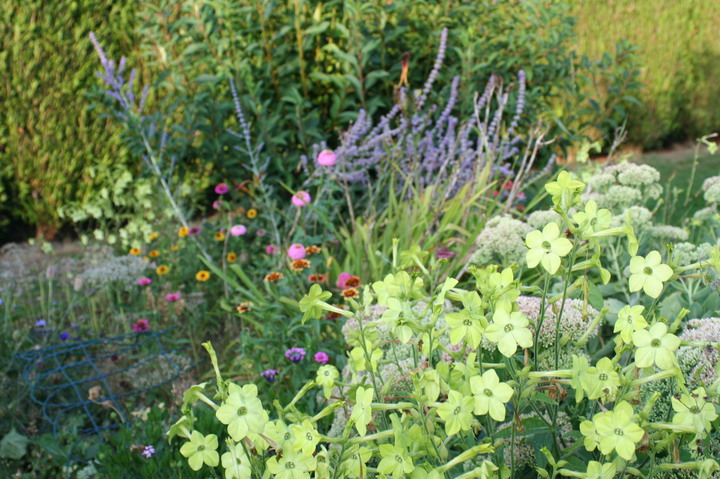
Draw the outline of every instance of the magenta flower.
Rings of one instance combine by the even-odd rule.
[[[269,369],[264,371],[260,375],[265,378],[267,381],[272,383],[275,379],[275,378],[278,373],[278,371],[273,369]]]
[[[293,347],[289,349],[285,352],[285,356],[293,362],[297,363],[303,360],[307,352],[302,348]]]
[[[188,235],[193,236],[197,235],[200,231],[200,227],[198,226],[192,226],[188,231]]]
[[[241,236],[246,234],[247,232],[247,227],[243,225],[239,224],[238,225],[234,225],[230,230],[230,234],[233,236]]]
[[[178,293],[170,293],[166,295],[166,300],[169,302],[173,302],[178,301],[181,297],[182,296]]]
[[[335,153],[331,150],[326,149],[320,152],[317,158],[317,163],[322,166],[334,166],[336,163],[336,157]]]
[[[267,255],[274,255],[278,253],[279,251],[279,247],[273,244],[269,244],[271,245],[266,246],[265,250]]]
[[[132,330],[135,332],[145,332],[150,330],[149,321],[146,319],[138,319],[132,326]]]
[[[302,244],[296,243],[291,245],[287,252],[287,253],[291,260],[295,260],[304,259],[306,255],[305,247]]]
[[[316,353],[315,352],[314,359],[316,362],[324,365],[325,364],[329,361],[329,359],[328,355],[324,352],[321,351]]]
[[[297,207],[303,207],[311,202],[311,197],[308,192],[304,191],[298,191],[292,198],[292,204]]]
[[[146,286],[151,284],[152,283],[152,279],[145,277],[144,277],[137,280],[137,284],[141,286]]]
[[[220,199],[216,200],[215,200],[212,205],[212,208],[216,210],[220,209],[222,205],[222,200]]]
[[[220,195],[227,193],[229,189],[227,184],[223,183],[220,183],[215,186],[215,192]]]
[[[345,272],[342,272],[338,277],[336,283],[337,287],[340,289],[346,289],[346,283],[353,275],[349,273]]]
[[[443,259],[451,258],[456,254],[453,252],[446,247],[442,247],[438,249],[437,249],[435,253],[438,258]]]

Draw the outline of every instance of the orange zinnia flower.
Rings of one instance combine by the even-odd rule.
[[[264,281],[273,283],[278,281],[284,278],[283,274],[279,272],[273,272],[268,274],[264,277]]]
[[[322,274],[310,274],[308,278],[309,282],[314,283],[322,283],[326,281],[326,275]]]
[[[357,276],[352,276],[346,280],[345,283],[345,287],[348,288],[356,288],[361,285],[360,284],[360,278]]]
[[[200,270],[196,275],[196,279],[199,281],[203,282],[207,281],[210,277],[210,273],[209,272],[205,270]]]
[[[129,254],[135,256],[139,256],[141,253],[141,249],[137,247],[135,247],[130,249]]]
[[[312,245],[305,248],[305,251],[307,255],[317,254],[317,253],[321,252],[321,248],[317,246],[313,245]]]
[[[157,250],[153,250],[148,253],[148,255],[149,257],[154,258],[159,256],[160,254],[161,253]]]
[[[161,265],[156,268],[156,273],[159,275],[164,275],[168,273],[169,271],[169,267],[165,265]]]
[[[310,261],[303,259],[299,259],[291,262],[291,266],[290,266],[293,271],[302,271],[305,269],[309,268],[311,264]]]
[[[214,234],[214,238],[218,241],[223,241],[225,238],[225,233],[221,232],[218,232]]]
[[[343,290],[342,291],[341,295],[342,293],[343,298],[348,299],[352,298],[354,299],[359,298],[359,293],[357,289],[353,288],[347,288]]]
[[[237,260],[237,256],[236,254],[231,252],[227,254],[226,258],[228,262],[233,263]]]
[[[255,218],[257,215],[257,210],[253,208],[247,211],[247,217],[251,219]]]
[[[178,237],[183,238],[187,236],[188,236],[189,230],[189,228],[187,227],[181,227],[178,232]]]
[[[242,302],[236,307],[236,311],[240,314],[243,314],[251,310],[254,303],[250,302]]]

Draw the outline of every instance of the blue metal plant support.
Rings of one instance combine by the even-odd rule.
[[[140,333],[136,332],[109,338],[101,338],[61,344],[17,354],[16,358],[24,362],[22,376],[29,387],[31,399],[41,407],[43,417],[51,424],[54,438],[58,440],[58,434],[67,424],[68,413],[81,412],[85,417],[85,424],[76,431],[80,440],[94,434],[102,441],[101,432],[129,423],[131,419],[123,404],[127,398],[138,395],[168,383],[179,377],[186,370],[172,356],[179,349],[166,347],[162,340],[166,331],[148,331]],[[140,375],[144,375],[146,384],[141,387],[133,386],[133,379],[137,379]],[[147,375],[148,371],[155,370],[164,361],[166,365],[160,374]],[[113,410],[119,418],[115,421],[109,416]],[[68,457],[70,461],[82,461],[76,457]]]

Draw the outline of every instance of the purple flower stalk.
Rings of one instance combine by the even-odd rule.
[[[302,348],[293,347],[289,349],[285,352],[285,356],[293,362],[297,363],[303,360],[307,352]]]

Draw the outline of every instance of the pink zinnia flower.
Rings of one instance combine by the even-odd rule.
[[[247,227],[243,225],[239,224],[238,225],[234,225],[230,230],[230,234],[233,236],[238,236],[245,235],[247,232]]]
[[[298,191],[292,198],[292,204],[297,207],[303,207],[311,202],[311,197],[308,192],[304,191]]]
[[[314,354],[314,360],[318,363],[322,364],[326,364],[329,360],[329,359],[328,355],[324,352],[321,351]]]
[[[317,158],[317,163],[322,166],[334,166],[336,163],[336,157],[335,153],[331,150],[327,149],[320,152]]]
[[[271,244],[267,246],[265,250],[267,255],[273,255],[277,254],[279,250],[278,246],[274,245],[275,244]]]
[[[145,277],[144,277],[137,280],[137,283],[142,286],[146,286],[152,283],[152,279]]]
[[[215,186],[215,192],[220,195],[227,193],[229,189],[226,183],[220,183]]]
[[[170,293],[166,295],[166,300],[169,302],[173,302],[178,301],[181,297],[182,296],[178,293]]]
[[[138,319],[132,326],[132,330],[135,332],[141,332],[150,331],[149,322],[147,319]]]
[[[220,209],[222,205],[222,200],[218,199],[219,200],[215,200],[212,205],[212,208],[218,210],[216,209]]]
[[[306,255],[305,247],[301,244],[297,243],[291,245],[287,252],[287,253],[291,260],[295,260],[304,259]]]
[[[346,283],[353,275],[349,273],[345,272],[342,272],[338,277],[336,283],[337,287],[340,289],[345,289],[346,287]]]

